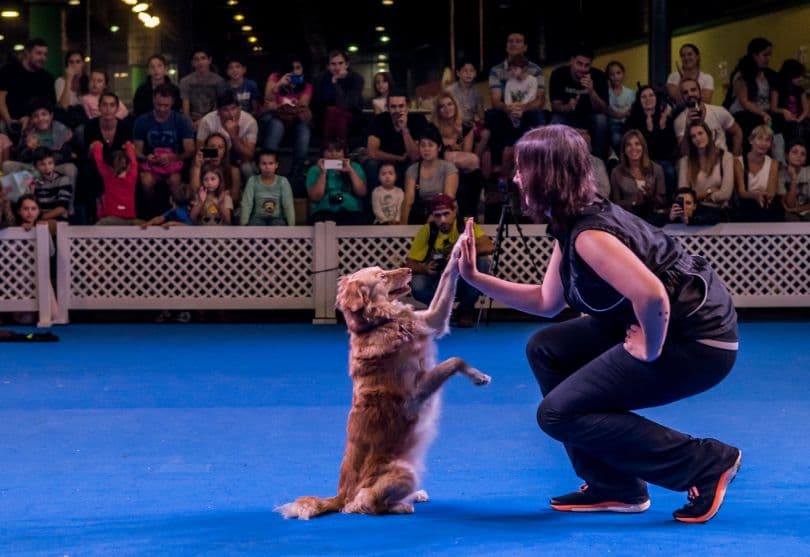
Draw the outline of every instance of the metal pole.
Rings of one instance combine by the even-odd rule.
[[[456,65],[455,32],[455,0],[450,0],[450,64],[453,75],[454,73],[455,75]]]
[[[91,32],[91,0],[86,0],[85,5],[86,18],[85,25],[86,26],[85,31],[86,35],[85,56],[90,58],[90,66],[92,66],[92,55]]]
[[[484,15],[483,0],[479,0],[479,18],[478,16],[479,22],[479,71],[483,71],[484,61]]]
[[[665,85],[670,66],[671,36],[669,16],[669,0],[650,0],[650,26],[648,47],[649,59],[649,73],[650,83],[657,88],[661,88]]]

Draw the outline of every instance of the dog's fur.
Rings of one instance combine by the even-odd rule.
[[[386,271],[378,267],[367,268],[340,279],[336,306],[344,315],[350,334],[350,373],[353,383],[352,406],[348,417],[346,446],[341,468],[337,495],[329,498],[301,497],[276,509],[287,518],[305,519],[332,512],[375,514],[401,514],[413,512],[413,502],[427,501],[427,493],[417,490],[427,448],[435,436],[440,401],[438,392],[443,383],[456,372],[461,372],[477,385],[487,384],[491,379],[455,356],[435,366],[435,338],[447,333],[456,288],[458,251],[454,251],[450,262],[442,275],[430,307],[420,312],[398,300],[410,291],[411,270],[407,268]]]

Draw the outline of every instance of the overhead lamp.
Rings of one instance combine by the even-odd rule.
[[[386,35],[382,35],[380,38],[380,42],[385,43],[390,42],[390,37]]]
[[[5,36],[1,34],[0,35],[0,41],[4,40],[5,38]]]
[[[121,0],[126,4],[132,6],[138,3],[138,0]]]
[[[168,71],[169,75],[175,75],[177,72],[178,71],[174,68],[170,68]]]
[[[244,14],[238,13],[234,15],[233,18],[236,21],[243,21],[245,18]]]
[[[254,46],[252,50],[255,52],[260,52],[264,49],[261,46],[257,45],[255,46]]]
[[[24,50],[24,45],[19,43],[18,43],[13,46],[13,50],[18,52]]]
[[[19,11],[15,10],[4,10],[0,12],[0,17],[7,18],[16,18],[20,16],[20,15]]]
[[[84,61],[85,63],[89,63],[91,61],[91,57],[89,56],[85,56]]]
[[[148,13],[146,12],[142,12],[138,14],[138,18],[142,23],[146,25],[149,21],[151,17],[152,16]]]
[[[250,25],[243,25],[240,29],[244,32],[249,32],[253,30],[253,27]]]
[[[226,4],[229,6],[234,6],[238,4],[238,0],[228,0]]]
[[[108,29],[113,33],[117,33],[120,29],[121,28],[117,25],[113,25]]]
[[[249,43],[256,43],[258,42],[258,38],[255,36],[251,36],[247,39]]]
[[[387,55],[385,54],[379,54],[377,57],[377,58],[379,61],[383,61],[387,60]]]
[[[359,47],[357,45],[351,44],[353,45],[348,45],[347,50],[348,52],[355,53],[359,51]]]
[[[143,12],[149,8],[149,4],[142,2],[137,4],[132,7],[132,11],[135,13],[139,13]]]
[[[383,32],[385,31],[385,27],[383,26],[376,26],[375,29],[376,32]]]
[[[390,6],[394,4],[394,1],[392,0],[382,0],[382,4],[386,6]]]
[[[69,0],[67,5],[76,6],[80,5],[80,0]]]
[[[144,22],[144,25],[148,28],[153,28],[157,27],[160,23],[160,18],[156,16],[151,16],[147,22]]]

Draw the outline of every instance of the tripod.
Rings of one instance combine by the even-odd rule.
[[[505,198],[502,204],[492,252],[493,257],[491,271],[491,276],[497,276],[501,260],[503,239],[509,236],[508,228],[509,224],[507,221],[510,220],[516,229],[524,251],[528,256],[535,274],[539,276],[539,267],[523,233],[517,218],[514,213],[512,197],[510,189],[507,187],[504,192]],[[489,304],[487,308],[487,325],[489,325],[490,315],[490,311],[492,308],[493,299],[489,297]],[[484,309],[483,305],[479,310],[476,322],[476,331],[480,323]]]

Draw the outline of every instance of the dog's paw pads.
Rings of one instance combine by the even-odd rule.
[[[428,493],[424,490],[417,490],[413,495],[413,499],[412,499],[414,503],[421,503],[430,501]]]

